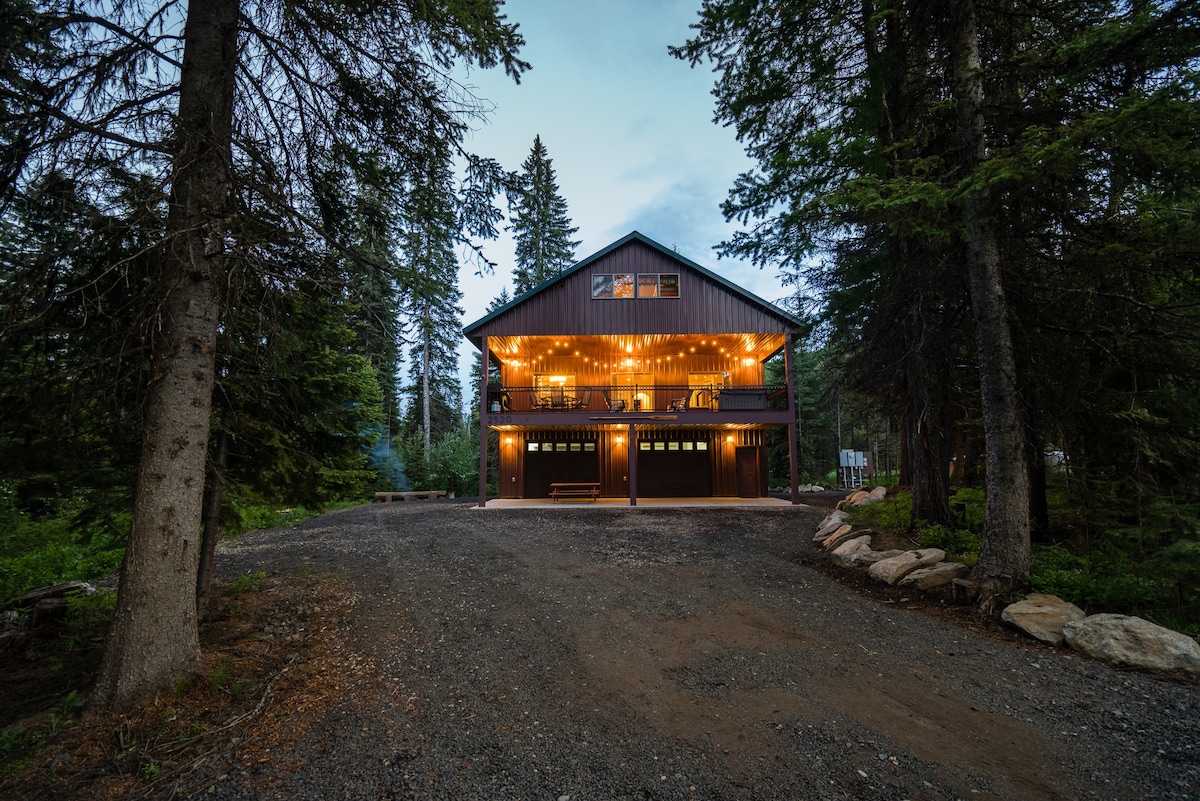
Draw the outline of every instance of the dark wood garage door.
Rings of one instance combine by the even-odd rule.
[[[706,497],[712,495],[711,463],[707,440],[653,440],[638,442],[638,497]]]
[[[595,440],[573,440],[569,441],[555,441],[527,442],[524,457],[525,479],[524,498],[544,498],[550,496],[551,482],[600,482],[600,469],[598,449]]]

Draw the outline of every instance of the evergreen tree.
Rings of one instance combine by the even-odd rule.
[[[457,371],[457,347],[461,334],[461,293],[458,287],[458,263],[454,249],[462,238],[456,203],[450,153],[444,143],[433,143],[421,169],[410,176],[402,213],[403,237],[399,247],[408,278],[403,314],[409,338],[409,411],[405,418],[405,432],[419,431],[423,460],[427,465],[433,443],[460,425],[462,396]],[[409,461],[409,478],[415,478]]]
[[[695,38],[673,52],[694,62],[710,57],[717,65],[717,117],[734,124],[758,168],[738,178],[724,207],[727,216],[756,224],[725,242],[723,251],[782,267],[822,290],[838,345],[855,356],[870,353],[866,388],[876,397],[905,396],[908,402],[891,405],[908,431],[908,469],[931,476],[927,520],[944,516],[946,458],[955,411],[980,410],[987,447],[988,518],[976,577],[989,587],[1011,586],[1028,569],[1031,498],[1035,515],[1040,489],[1026,478],[1039,463],[1047,424],[1074,431],[1082,419],[1141,420],[1127,427],[1104,425],[1101,437],[1125,442],[1129,455],[1160,451],[1132,444],[1154,427],[1194,441],[1176,411],[1146,416],[1146,381],[1161,389],[1185,380],[1178,369],[1127,362],[1117,346],[1129,331],[1172,330],[1194,316],[1165,297],[1190,298],[1197,284],[1176,259],[1196,244],[1194,214],[1198,177],[1194,142],[1200,7],[1195,2],[1047,5],[1016,15],[1008,4],[966,0],[883,0],[848,10],[821,0],[786,5],[745,0],[705,1]],[[1126,403],[1114,403],[1098,415],[1063,415],[1072,397],[1100,412],[1086,389],[1111,379]],[[1094,323],[1123,333],[1114,343],[1096,341]],[[1125,462],[1151,480],[1150,457]],[[1189,364],[1197,352],[1190,345],[1173,354]],[[826,255],[817,270],[809,266],[814,252]],[[1087,252],[1091,274],[1077,261]]]
[[[75,3],[38,2],[27,47],[16,50],[0,73],[0,101],[4,103],[2,170],[8,195],[40,183],[52,169],[68,170],[98,205],[107,199],[112,171],[147,175],[150,187],[166,187],[164,234],[150,251],[156,266],[148,353],[150,381],[143,409],[139,478],[118,606],[91,701],[96,709],[126,709],[201,667],[195,601],[199,530],[223,294],[233,272],[252,265],[245,252],[285,237],[338,242],[315,213],[322,154],[338,141],[407,165],[415,163],[428,140],[461,141],[472,103],[444,79],[447,67],[459,59],[486,67],[501,65],[516,78],[526,66],[515,57],[522,38],[489,1],[374,5],[347,13],[343,7],[309,2],[247,4],[245,10],[237,0],[191,3],[182,15],[174,3],[138,2],[112,4],[107,19],[78,13]]]
[[[518,296],[567,269],[574,263],[574,252],[580,241],[570,239],[579,229],[571,225],[566,202],[559,194],[556,175],[546,149],[538,135],[535,139],[530,155],[523,163],[516,190],[510,197],[511,230],[515,240],[514,292]]]

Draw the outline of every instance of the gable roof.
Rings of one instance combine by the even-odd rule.
[[[787,328],[801,327],[802,321],[779,307],[762,299],[734,283],[654,241],[637,231],[633,232],[580,261],[568,269],[532,288],[501,307],[464,327],[463,334],[479,347],[482,343],[483,331],[492,323],[555,287],[569,281],[572,277],[619,250],[637,242],[645,247],[714,283],[746,304],[773,318]]]

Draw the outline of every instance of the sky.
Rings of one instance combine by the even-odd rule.
[[[697,18],[701,0],[506,0],[502,9],[509,21],[518,23],[526,41],[520,56],[532,65],[518,86],[500,70],[474,70],[459,77],[475,94],[495,105],[486,124],[476,124],[465,146],[474,153],[496,159],[505,169],[518,170],[530,153],[535,135],[541,135],[578,238],[577,259],[585,258],[635,230],[771,302],[786,294],[774,271],[727,258],[718,260],[713,248],[737,228],[725,222],[719,208],[738,174],[752,166],[732,129],[713,122],[715,75],[705,63],[695,68],[667,54],[667,46],[683,44]],[[465,325],[485,315],[487,306],[506,285],[512,292],[513,242],[506,233],[498,240],[482,243],[485,255],[498,265],[493,275],[480,278],[471,265],[460,271]],[[467,378],[475,349],[464,340],[460,352],[461,375]]]

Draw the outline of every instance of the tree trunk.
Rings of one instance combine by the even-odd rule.
[[[948,429],[953,424],[946,419],[943,400],[924,397],[923,390],[929,388],[929,383],[913,388],[910,382],[908,419],[916,421],[910,433],[912,440],[908,451],[912,493],[912,523],[923,522],[948,526],[953,522],[949,501],[950,493],[949,477],[950,457]]]
[[[1027,574],[1030,564],[1029,487],[1014,349],[1002,283],[997,239],[987,188],[975,187],[966,192],[963,207],[966,242],[966,269],[976,329],[982,411],[986,449],[986,515],[980,555],[972,576],[986,587],[985,601],[995,592],[1012,588]],[[983,107],[984,94],[980,62],[976,10],[973,0],[952,0],[953,22],[953,81],[962,154],[962,178],[969,182],[986,158]]]
[[[207,470],[207,479],[203,503],[201,550],[196,583],[196,606],[198,620],[205,621],[208,615],[215,563],[215,551],[220,532],[220,514],[222,499],[222,472],[225,465],[228,448],[229,435],[227,431],[221,431],[218,436],[217,451]]]
[[[945,333],[929,322],[937,317],[921,289],[915,288],[910,294],[904,313],[897,322],[905,345],[903,364],[905,379],[906,419],[910,421],[909,472],[912,495],[912,523],[921,522],[949,526],[953,521],[949,500],[949,472],[952,453],[951,440],[953,413],[948,397],[952,390],[944,366],[948,359]],[[899,256],[907,255],[901,248]]]
[[[432,325],[430,304],[427,300],[424,306],[422,366],[422,395],[423,399],[422,416],[424,456],[427,468],[430,462],[431,442],[431,430],[432,424],[430,387],[431,383],[431,331]]]
[[[163,245],[159,327],[152,358],[152,383],[148,395],[131,530],[123,568],[117,607],[101,668],[90,702],[93,710],[125,711],[153,697],[156,692],[203,668],[197,628],[195,587],[200,544],[200,525],[215,365],[214,359],[228,207],[234,75],[237,59],[236,37],[239,8],[237,0],[210,0],[190,5],[184,30],[185,46],[180,81],[178,124],[166,239]]]

